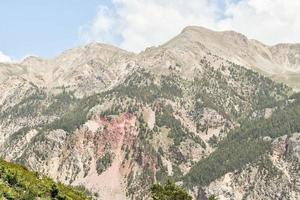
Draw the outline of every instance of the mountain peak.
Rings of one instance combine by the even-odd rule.
[[[29,72],[39,73],[43,73],[49,70],[50,69],[50,65],[49,67],[50,60],[45,59],[40,57],[34,56],[27,56],[19,63],[21,67],[22,66],[26,68],[23,68],[27,70],[27,72],[31,71]]]
[[[217,31],[208,29],[204,27],[193,26],[189,26],[184,28],[181,33],[163,45],[159,47],[159,50],[163,52],[167,50],[177,57],[181,61],[185,59],[187,63],[191,63],[191,60],[198,60],[209,55],[213,55],[225,60],[241,65],[247,68],[257,70],[268,76],[285,72],[291,72],[300,71],[300,62],[299,58],[300,52],[296,45],[281,45],[269,46],[255,40],[249,39],[243,34],[233,31]]]
[[[108,44],[96,42],[92,42],[90,43],[89,43],[81,47],[81,48],[88,49],[102,49],[107,50],[122,51],[126,51],[115,46]]]
[[[246,36],[238,32],[231,30],[219,31],[210,29],[200,26],[187,26],[182,30],[181,34],[184,34],[192,32],[200,34],[206,34],[220,35],[222,36],[227,35],[240,36],[238,37],[249,39]]]
[[[181,33],[189,32],[190,31],[198,31],[196,32],[203,31],[212,32],[213,30],[206,28],[202,26],[188,26],[184,28]]]
[[[226,48],[231,48],[234,46],[248,46],[251,41],[244,35],[240,33],[233,31],[217,31],[205,28],[206,27],[196,26],[186,26],[181,32],[181,33],[172,39],[164,45],[163,46],[174,46],[178,47],[179,46],[184,47],[188,49],[198,43],[199,44],[203,45],[210,49],[215,49],[216,47],[219,49]]]
[[[40,63],[46,60],[44,60],[44,59],[37,56],[29,55],[31,56],[26,56],[21,62],[21,64],[26,65],[31,65],[33,63]]]

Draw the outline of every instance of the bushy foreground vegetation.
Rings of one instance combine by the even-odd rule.
[[[52,180],[48,178],[40,176],[36,173],[31,172],[25,168],[25,167],[7,162],[0,158],[0,199],[5,199],[12,200],[16,199],[21,200],[31,200],[39,198],[42,199],[70,200],[81,200],[90,199],[81,191],[77,189],[58,183],[56,183]]]
[[[154,184],[151,188],[151,195],[153,200],[192,200],[192,198],[184,189],[180,187],[175,185],[174,183],[169,180],[163,185],[158,184]]]

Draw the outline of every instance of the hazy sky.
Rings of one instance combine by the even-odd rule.
[[[0,60],[5,61],[20,59],[28,55],[36,55],[44,57],[52,57],[67,49],[93,41],[109,43],[131,51],[140,51],[149,46],[161,44],[179,33],[187,25],[197,25],[218,30],[235,30],[246,35],[250,38],[254,38],[271,45],[281,42],[300,42],[300,0],[173,0],[0,0]]]

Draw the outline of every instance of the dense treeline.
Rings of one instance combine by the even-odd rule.
[[[110,91],[116,94],[120,97],[124,97],[126,96],[130,98],[135,99],[147,103],[152,103],[159,98],[164,98],[173,100],[177,97],[182,97],[183,93],[181,88],[181,84],[183,80],[179,77],[174,75],[172,76],[161,76],[160,85],[154,83],[154,78],[152,74],[141,71],[140,72],[136,72],[126,80],[124,85],[121,85]]]
[[[43,107],[42,103],[47,97],[46,93],[44,91],[37,89],[35,90],[34,90],[27,96],[18,103],[12,107],[7,110],[3,111],[5,112],[0,112],[0,119],[5,119],[9,117],[21,117],[36,116],[38,115],[38,111],[39,109],[43,109]]]
[[[290,101],[289,99],[290,105],[281,110],[277,110],[269,119],[261,119],[258,121],[248,121],[241,125],[241,127],[234,130],[221,142],[219,143],[216,151],[215,151],[206,158],[199,161],[184,178],[186,184],[190,186],[197,185],[205,185],[229,172],[231,172],[243,168],[246,164],[254,162],[264,154],[270,150],[270,143],[264,137],[274,138],[300,131],[300,99],[295,99]]]
[[[203,148],[207,148],[203,140],[199,137],[195,135],[186,128],[181,124],[180,120],[176,119],[173,115],[174,110],[173,109],[171,105],[166,105],[160,112],[156,112],[156,125],[159,127],[166,127],[170,129],[168,136],[169,137],[173,139],[175,148],[182,142],[189,138],[190,139],[191,139],[202,146]]]
[[[63,88],[61,93],[58,94],[51,97],[51,104],[47,106],[45,110],[43,110],[43,114],[48,115],[56,115],[61,114],[68,111],[72,105],[76,104],[79,101],[75,96],[73,91],[67,91]]]
[[[156,115],[156,122],[157,126],[161,127],[165,126],[171,129],[168,136],[174,140],[174,145],[176,146],[180,145],[181,142],[186,140],[188,136],[188,135],[182,128],[182,126],[179,120],[175,119],[172,115],[173,111],[172,107],[169,105],[167,105],[163,110],[162,112],[157,112]]]
[[[68,132],[72,132],[86,122],[88,113],[91,108],[96,105],[99,104],[99,99],[97,95],[92,95],[94,96],[86,97],[84,98],[79,100],[64,114],[58,119],[49,124],[48,124],[43,128],[49,130],[62,129]]]

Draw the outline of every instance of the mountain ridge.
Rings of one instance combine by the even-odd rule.
[[[300,77],[300,44],[278,44],[270,46],[253,39],[249,39],[243,34],[233,31],[214,31],[203,27],[193,26],[188,26],[182,30],[180,34],[163,44],[155,47],[150,47],[137,54],[110,45],[99,43],[93,43],[67,50],[52,59],[45,59],[37,57],[29,57],[18,63],[1,64],[0,75],[0,81],[5,79],[10,75],[21,75],[30,81],[37,84],[47,86],[54,87],[63,85],[63,81],[69,77],[60,77],[60,74],[68,73],[72,76],[70,81],[74,82],[72,73],[76,71],[75,66],[87,64],[92,60],[102,65],[113,65],[119,71],[123,71],[125,67],[119,67],[120,63],[125,63],[135,65],[135,63],[142,63],[145,59],[149,62],[158,62],[156,58],[149,59],[144,57],[151,56],[162,56],[171,52],[173,58],[179,60],[188,60],[199,59],[209,56],[209,54],[219,56],[221,62],[229,61],[241,65],[258,72],[276,81],[285,83],[296,89],[300,89],[300,84],[295,77]],[[171,58],[170,61],[166,60],[161,62],[172,62]],[[192,65],[199,65],[197,62]],[[213,59],[208,61],[215,62]],[[53,83],[58,81],[59,84]],[[167,63],[160,63],[164,65]]]
[[[266,68],[253,68],[251,63],[267,63],[272,53],[268,48],[237,33],[230,32],[220,33],[192,27],[185,30],[179,35],[163,45],[149,48],[138,54],[129,53],[114,47],[96,44],[69,50],[52,60],[45,61],[33,58],[26,61],[30,64],[4,66],[0,71],[7,79],[0,83],[0,88],[4,91],[0,97],[0,155],[7,160],[22,164],[29,168],[63,183],[75,186],[83,185],[91,191],[99,194],[98,199],[149,199],[149,187],[156,182],[163,182],[170,176],[179,184],[184,184],[194,198],[201,200],[215,193],[222,199],[234,199],[234,190],[257,186],[257,190],[239,193],[237,199],[257,199],[261,196],[271,196],[279,190],[281,196],[293,198],[298,195],[298,183],[292,183],[293,187],[289,189],[286,176],[295,181],[298,176],[294,169],[299,162],[284,158],[284,155],[298,155],[297,151],[299,138],[296,133],[291,140],[277,139],[285,135],[289,138],[295,133],[300,132],[299,111],[299,97],[285,84],[275,82],[262,72]],[[269,177],[275,166],[283,175]],[[258,176],[262,182],[255,186],[250,180]],[[281,148],[277,148],[278,144],[290,146],[288,152]],[[274,50],[276,55],[287,51],[280,48]],[[280,157],[272,153],[271,149],[278,150]],[[16,67],[15,76],[10,66]],[[255,173],[249,173],[251,169],[259,170]],[[240,185],[233,184],[238,178]],[[267,185],[263,181],[268,181],[272,183]],[[297,49],[291,55],[296,55]],[[288,194],[293,191],[294,196]],[[294,59],[296,66],[298,61]]]

